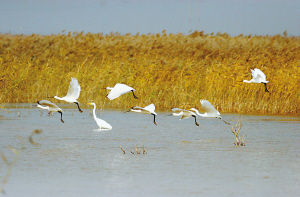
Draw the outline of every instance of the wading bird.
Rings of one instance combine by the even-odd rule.
[[[131,109],[126,112],[128,112],[132,111],[133,112],[137,112],[139,113],[150,114],[154,116],[154,118],[153,122],[156,126],[157,124],[155,120],[157,115],[155,112],[155,105],[153,104],[151,104],[143,108],[141,107],[136,106],[131,108]]]
[[[265,86],[265,92],[269,92],[267,88],[267,83],[269,83],[269,81],[266,81],[266,76],[260,69],[256,68],[254,70],[250,69],[252,74],[252,79],[250,81],[246,80],[243,80],[243,82],[248,83],[263,83]]]
[[[99,130],[111,130],[112,128],[112,126],[104,120],[101,119],[96,117],[96,111],[95,113],[96,109],[96,104],[94,103],[88,103],[89,105],[93,105],[94,107],[93,112],[93,116],[96,123],[99,127]]]
[[[190,109],[190,111],[192,111],[196,112],[197,115],[203,117],[209,117],[221,119],[224,123],[230,125],[230,123],[224,120],[221,116],[220,112],[216,110],[214,106],[207,100],[202,100],[204,99],[200,100],[201,105],[202,107],[205,111],[205,113],[201,114],[197,109],[193,108]]]
[[[77,100],[80,94],[80,91],[81,89],[77,79],[75,78],[71,78],[71,80],[68,91],[66,96],[62,97],[54,96],[55,99],[61,100],[71,103],[75,103],[77,106],[79,111],[82,112],[83,112],[80,108],[79,104]]]
[[[119,83],[117,83],[113,88],[111,87],[106,87],[107,90],[112,90],[107,94],[107,98],[111,100],[112,100],[119,97],[120,96],[131,91],[133,95],[133,96],[136,100],[137,98],[134,93],[135,89],[134,89],[131,87],[127,85]]]
[[[64,123],[64,120],[62,118],[62,112],[63,112],[61,108],[60,108],[55,104],[47,100],[40,100],[42,101],[37,101],[37,107],[39,107],[39,108],[48,110],[50,112],[48,113],[49,115],[53,112],[57,112],[60,113],[61,117],[61,122]]]
[[[181,116],[180,119],[181,121],[181,119],[185,119],[190,117],[194,117],[196,126],[200,126],[199,125],[197,122],[196,118],[196,114],[193,112],[192,111],[178,108],[172,108],[172,111],[175,112],[171,114],[174,116]]]

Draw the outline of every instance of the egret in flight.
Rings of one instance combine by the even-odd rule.
[[[40,100],[42,101],[37,101],[37,107],[42,108],[40,109],[45,109],[49,111],[49,116],[52,112],[56,112],[60,113],[61,117],[61,122],[64,123],[64,120],[62,118],[62,112],[63,112],[61,108],[60,108],[55,104],[47,100]]]
[[[196,112],[197,115],[203,117],[209,117],[221,119],[224,123],[230,125],[230,123],[224,120],[221,115],[219,111],[215,109],[215,107],[207,100],[202,100],[204,99],[200,100],[201,105],[202,107],[205,111],[205,113],[200,113],[197,109],[193,108],[190,109],[190,111],[192,111]]]
[[[136,100],[137,98],[134,93],[135,89],[134,89],[131,87],[125,84],[117,83],[113,88],[111,87],[106,87],[107,90],[112,90],[107,94],[107,98],[111,100],[112,100],[119,97],[120,96],[131,91],[133,95],[133,96]]]
[[[101,119],[96,117],[96,111],[95,113],[96,109],[96,104],[94,103],[88,103],[89,105],[93,105],[94,107],[93,112],[93,116],[95,121],[99,128],[99,130],[111,130],[112,128],[112,126],[104,120]]]
[[[154,118],[153,122],[156,126],[157,125],[156,120],[155,122],[157,114],[155,112],[155,105],[153,104],[151,104],[143,108],[141,107],[136,106],[131,108],[128,112],[130,111],[135,112],[147,114],[150,114],[154,116]]]
[[[66,96],[62,97],[54,96],[55,99],[61,100],[71,103],[75,103],[77,106],[79,111],[82,112],[84,112],[81,109],[77,100],[80,94],[81,88],[79,84],[77,79],[75,78],[71,78],[71,80],[68,91]]]
[[[196,119],[196,114],[193,112],[192,111],[178,108],[172,108],[173,113],[171,114],[174,116],[181,116],[180,119],[181,121],[181,119],[185,119],[191,117],[193,117],[195,120],[195,125],[198,126],[199,126],[199,125]]]
[[[246,80],[243,80],[243,82],[248,83],[263,83],[265,86],[265,92],[269,92],[267,88],[267,83],[269,83],[269,81],[266,81],[266,76],[260,69],[256,68],[254,70],[250,69],[252,73],[252,79],[250,81]]]

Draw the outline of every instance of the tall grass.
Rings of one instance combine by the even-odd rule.
[[[201,32],[195,32],[189,35],[177,34],[167,34],[163,32],[159,34],[140,35],[98,34],[69,33],[45,36],[39,35],[14,35],[4,34],[0,35],[0,102],[34,102],[45,97],[57,95],[62,96],[66,94],[71,77],[75,77],[79,80],[82,90],[79,101],[85,103],[92,100],[102,107],[124,109],[136,105],[142,106],[154,103],[159,111],[175,107],[200,107],[199,99],[207,99],[212,103],[222,112],[229,112],[267,114],[288,114],[299,115],[299,84],[300,48],[300,37],[274,36],[241,36],[231,37],[226,34],[205,34]],[[123,82],[135,88],[138,101],[129,94],[109,102],[105,97],[107,93],[102,87],[111,86],[118,82]],[[263,84],[244,84],[242,80],[251,78],[250,68],[260,68],[268,77],[270,94],[264,92]]]

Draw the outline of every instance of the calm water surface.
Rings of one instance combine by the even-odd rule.
[[[196,127],[192,119],[178,121],[178,117],[172,117],[165,113],[159,113],[157,119],[158,127],[152,123],[152,116],[148,115],[132,113],[124,113],[120,111],[97,111],[98,116],[110,123],[113,127],[112,131],[96,132],[97,127],[91,115],[91,109],[86,109],[81,113],[74,109],[64,109],[64,124],[59,121],[59,114],[55,113],[49,117],[45,111],[18,104],[15,108],[0,109],[0,149],[11,161],[14,156],[9,149],[10,145],[21,150],[19,158],[12,170],[7,183],[4,187],[7,196],[65,196],[131,196],[217,196],[300,196],[300,119],[291,117],[223,115],[226,120],[234,121],[240,117],[243,125],[240,133],[247,135],[246,147],[237,147],[233,145],[234,139],[229,127],[217,119],[198,119],[200,126]],[[33,136],[34,141],[41,144],[37,147],[29,143],[28,138],[34,129],[42,129],[42,134]],[[147,151],[147,155],[134,155],[129,152],[134,151],[135,147],[144,145]],[[1,160],[0,165],[1,182],[7,171],[6,165]],[[125,149],[126,155],[120,149],[120,145]]]

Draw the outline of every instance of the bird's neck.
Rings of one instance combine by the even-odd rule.
[[[46,107],[39,104],[37,104],[37,108],[38,107],[42,109],[47,109],[48,111],[49,107],[50,106],[46,106]]]
[[[246,83],[251,83],[253,81],[249,80],[251,81],[245,80],[242,81]]]
[[[96,112],[96,105],[94,103],[93,115],[94,119],[96,119],[96,115],[95,110]]]
[[[54,97],[54,98],[59,100],[63,100],[61,97],[55,96]]]
[[[106,87],[107,90],[112,90],[114,88],[110,87]]]
[[[202,114],[196,109],[194,109],[194,110],[197,115],[202,117],[206,115],[204,114],[206,113]]]

